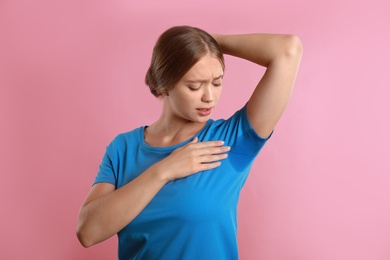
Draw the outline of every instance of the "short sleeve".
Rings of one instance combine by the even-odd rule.
[[[273,133],[273,130],[271,133],[267,138],[262,138],[264,137],[259,136],[252,126],[248,118],[247,113],[247,109],[246,111],[247,105],[245,105],[242,109],[237,112],[237,113],[241,114],[240,116],[242,121],[243,127],[247,133],[249,135],[255,140],[260,143],[264,143],[269,140]]]
[[[246,109],[246,105],[239,110],[229,118],[221,123],[216,131],[216,135],[224,139],[227,145],[231,146],[231,152],[239,153],[239,154],[251,156],[257,155],[261,149],[272,135],[272,134],[267,138],[263,138],[259,136],[253,128],[247,116]]]
[[[95,179],[94,184],[99,183],[108,183],[112,184],[116,186],[117,182],[117,173],[115,169],[118,162],[118,158],[116,150],[115,143],[116,139],[114,139],[106,148],[106,150],[101,163],[99,167],[99,171]]]

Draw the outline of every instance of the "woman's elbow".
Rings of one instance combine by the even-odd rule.
[[[96,244],[95,239],[94,241],[93,236],[91,233],[87,228],[83,222],[79,220],[79,222],[76,231],[76,235],[79,241],[83,247],[88,248]]]
[[[92,246],[93,244],[94,246],[94,244],[91,239],[88,239],[88,238],[81,229],[78,228],[76,232],[77,237],[79,241],[83,247],[88,248]]]
[[[289,57],[294,57],[300,59],[303,53],[303,45],[301,40],[298,36],[294,35],[287,35],[285,39],[285,55]]]

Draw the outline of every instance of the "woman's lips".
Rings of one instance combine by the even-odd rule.
[[[198,108],[197,110],[199,115],[203,116],[207,116],[211,114],[211,112],[212,108]]]

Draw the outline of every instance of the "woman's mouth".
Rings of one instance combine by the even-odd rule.
[[[198,108],[197,111],[200,116],[207,116],[211,114],[211,112],[212,108]]]

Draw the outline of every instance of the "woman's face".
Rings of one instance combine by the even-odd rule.
[[[197,62],[180,80],[168,93],[168,95],[164,97],[164,102],[166,102],[174,116],[186,121],[199,122],[206,122],[210,117],[212,112],[219,100],[222,90],[222,86],[223,70],[220,61],[216,58],[210,55],[206,55]]]

